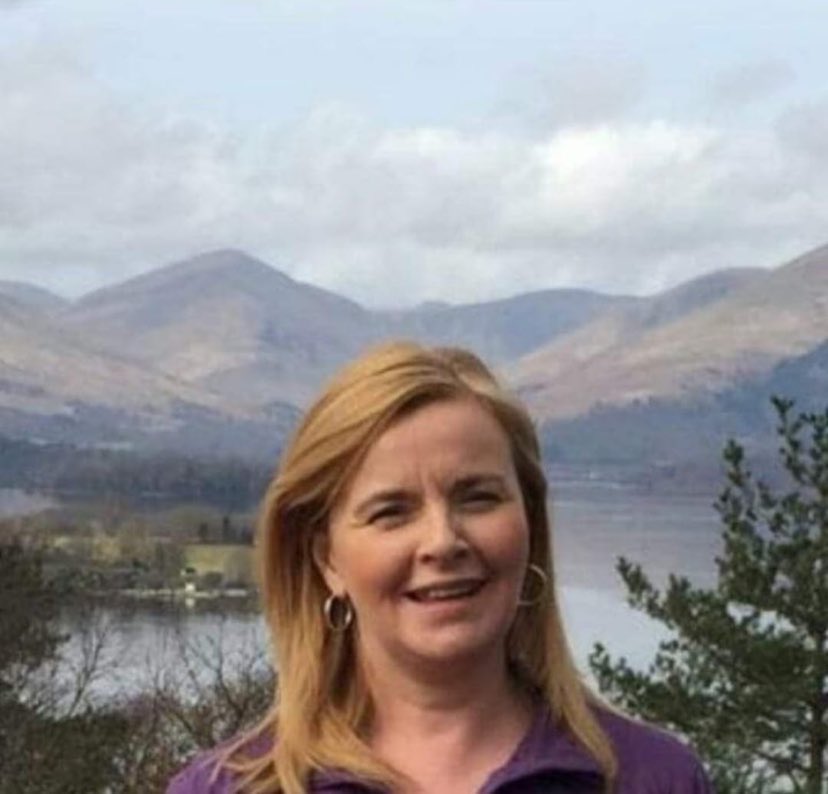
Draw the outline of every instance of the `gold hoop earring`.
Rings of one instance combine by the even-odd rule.
[[[534,595],[528,598],[521,596],[518,601],[518,606],[523,607],[529,607],[538,605],[543,601],[548,589],[549,579],[548,575],[538,564],[530,563],[527,568],[527,579],[529,573],[534,574],[540,582],[539,586]]]
[[[336,633],[342,633],[346,631],[353,621],[354,615],[353,609],[350,601],[346,595],[342,596],[332,593],[325,600],[323,604],[323,613],[326,625],[332,631]],[[340,603],[342,607],[336,609]]]

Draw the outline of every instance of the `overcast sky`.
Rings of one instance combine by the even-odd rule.
[[[0,278],[27,281],[71,296],[212,248],[239,247],[299,279],[333,289],[371,306],[407,305],[431,298],[466,303],[547,287],[578,286],[616,292],[648,293],[725,266],[773,266],[828,240],[828,5],[821,0],[686,0],[158,0],[0,0]]]

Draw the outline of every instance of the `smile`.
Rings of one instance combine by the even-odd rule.
[[[417,602],[424,603],[466,598],[476,595],[486,583],[484,579],[464,579],[441,583],[436,583],[432,585],[413,589],[407,592],[405,596]]]

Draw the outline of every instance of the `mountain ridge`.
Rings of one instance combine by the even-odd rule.
[[[652,398],[669,397],[679,398],[682,394],[726,388],[736,379],[758,375],[769,370],[780,360],[805,353],[828,336],[828,247],[807,259],[807,270],[800,268],[798,259],[777,269],[750,275],[728,292],[675,317],[651,327],[639,327],[630,335],[622,320],[593,329],[581,329],[581,335],[560,339],[514,365],[510,373],[516,385],[544,420],[584,414],[599,403],[623,404]],[[577,366],[577,378],[570,376]]]
[[[0,280],[0,296],[10,298],[26,306],[47,312],[55,312],[69,305],[69,301],[53,292],[42,287],[19,281],[7,280]]]
[[[745,383],[758,383],[786,361],[796,362],[828,339],[828,246],[822,246],[773,270],[723,268],[649,297],[619,296],[574,289],[542,290],[481,303],[426,305],[403,311],[373,311],[335,293],[299,281],[234,248],[205,252],[91,293],[50,313],[0,293],[0,433],[76,439],[89,432],[97,444],[123,436],[136,445],[183,444],[201,450],[213,443],[243,454],[245,447],[270,450],[286,434],[298,411],[336,367],[365,347],[388,337],[408,337],[428,343],[468,346],[483,356],[527,402],[540,425],[562,433],[568,447],[596,448],[592,433],[622,436],[625,422],[647,437],[648,415],[673,439],[707,426],[703,406],[730,417],[724,396]],[[95,413],[107,421],[95,429]]]

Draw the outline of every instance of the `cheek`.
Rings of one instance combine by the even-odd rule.
[[[522,515],[517,515],[503,525],[501,531],[493,535],[488,542],[488,555],[493,562],[503,569],[505,573],[511,573],[518,577],[522,577],[529,560],[529,529]]]
[[[407,561],[410,557],[400,543],[383,542],[359,542],[355,540],[340,545],[335,551],[333,559],[348,591],[355,600],[376,600],[398,591],[406,581],[408,574]]]
[[[525,523],[519,521],[514,524],[510,543],[504,544],[501,550],[501,567],[500,571],[501,593],[501,605],[508,615],[510,622],[514,620],[525,584],[527,567],[529,563],[529,533]]]

